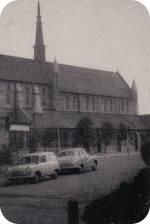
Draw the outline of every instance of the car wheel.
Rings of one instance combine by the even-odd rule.
[[[93,166],[92,164],[92,168],[93,172],[95,170],[97,170],[97,161],[94,161]]]
[[[34,183],[36,183],[40,182],[41,176],[42,175],[38,172],[39,173],[35,173],[34,179]]]
[[[80,165],[79,169],[79,173],[83,173],[84,171],[84,165]]]
[[[56,170],[53,175],[52,174],[53,179],[57,179],[58,175],[58,174]]]

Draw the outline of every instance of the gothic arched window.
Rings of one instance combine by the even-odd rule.
[[[104,111],[107,112],[108,110],[108,104],[107,99],[104,99]]]
[[[121,99],[121,112],[124,112],[124,99]]]
[[[30,89],[27,85],[25,88],[25,105],[28,106],[30,105]]]
[[[6,104],[11,104],[11,88],[10,84],[7,84],[6,89]]]
[[[44,107],[48,107],[49,105],[49,99],[50,95],[48,94],[50,94],[49,89],[48,87],[42,87],[41,92],[41,105]]]
[[[88,112],[89,108],[89,96],[86,96],[86,109]]]
[[[69,109],[70,107],[70,99],[69,95],[66,95],[66,109]]]
[[[110,99],[110,112],[113,112],[113,101],[114,100]]]
[[[76,109],[77,101],[77,96],[75,94],[73,97],[73,109],[75,110]]]
[[[96,109],[96,102],[95,97],[92,97],[92,108],[94,112]]]
[[[42,105],[45,106],[46,106],[46,89],[44,88],[42,88]]]

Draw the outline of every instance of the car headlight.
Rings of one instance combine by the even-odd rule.
[[[30,176],[32,171],[30,167],[27,167],[26,170],[25,174],[28,176]]]
[[[8,175],[9,171],[9,169],[7,167],[3,172],[4,175]]]

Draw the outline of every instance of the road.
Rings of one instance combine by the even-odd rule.
[[[22,184],[10,186],[0,186],[0,195],[14,194],[19,195],[33,195],[48,196],[57,197],[86,198],[94,197],[98,195],[105,194],[109,192],[117,186],[120,182],[128,180],[134,176],[144,165],[138,154],[130,154],[129,156],[122,154],[118,155],[110,156],[98,156],[98,169],[95,171],[87,172],[80,174],[75,174],[63,175],[59,176],[57,180],[47,179],[49,180],[44,180],[37,184],[24,183]]]
[[[73,174],[63,175],[59,176],[57,180],[48,179],[44,180],[37,184],[24,183],[16,185],[5,186],[1,185],[0,190],[0,205],[2,209],[3,214],[10,221],[14,223],[23,224],[28,224],[32,223],[37,224],[43,223],[46,224],[66,224],[68,215],[67,210],[67,203],[69,199],[75,199],[79,201],[88,201],[93,199],[100,195],[109,193],[110,191],[114,189],[123,181],[127,181],[133,178],[140,169],[144,167],[144,164],[140,158],[139,154],[130,154],[129,156],[125,154],[118,154],[116,155],[98,156],[98,169],[95,171],[86,172],[81,174]]]

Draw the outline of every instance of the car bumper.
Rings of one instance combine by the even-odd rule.
[[[71,166],[61,166],[60,169],[62,170],[59,170],[63,172],[66,171],[71,171],[79,169],[78,168],[78,167],[74,165],[69,165]]]
[[[21,181],[25,180],[29,180],[33,179],[33,176],[18,176],[16,177],[7,177],[7,180],[12,181],[20,181],[23,180]]]

